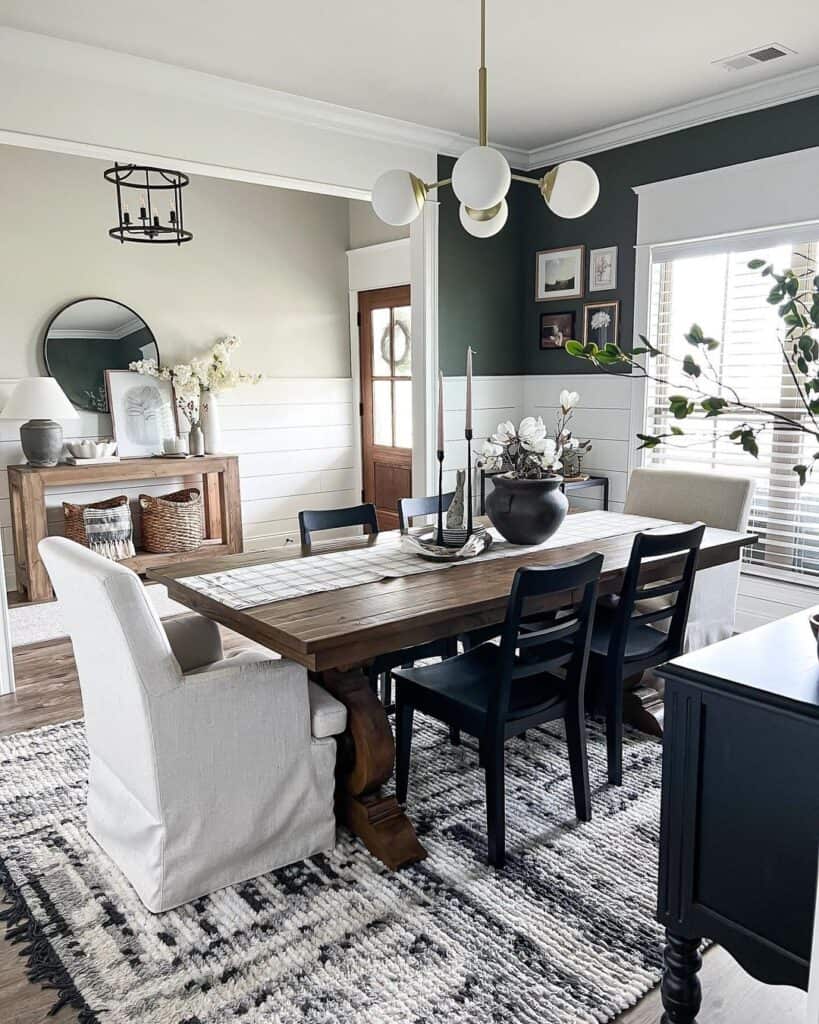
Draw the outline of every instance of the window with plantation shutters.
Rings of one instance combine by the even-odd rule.
[[[776,243],[748,250],[748,240],[735,242],[736,251],[728,251],[732,240],[723,240],[724,251],[715,251],[713,241],[705,252],[675,256],[667,249],[653,261],[650,312],[650,340],[660,353],[651,360],[649,371],[670,383],[647,382],[645,420],[646,434],[665,434],[679,424],[686,431],[683,437],[644,452],[645,464],[754,477],[757,483],[749,528],[760,536],[760,544],[744,550],[745,571],[819,586],[819,467],[801,488],[793,466],[812,463],[816,445],[810,437],[786,423],[807,416],[782,351],[780,340],[785,336],[775,307],[767,302],[772,280],[747,266],[752,259],[762,259],[778,268],[790,267],[810,281],[818,245],[812,241],[787,242],[778,237]],[[685,394],[690,380],[681,370],[682,359],[693,350],[684,337],[694,323],[722,344],[709,356],[700,349],[694,354],[705,370],[723,381],[723,390],[706,385],[712,394],[733,397],[732,389],[757,410],[709,418],[700,412],[678,424],[668,406],[671,394]],[[728,435],[744,423],[765,426],[758,435],[758,459],[743,451]],[[772,421],[761,412],[778,413],[783,417]]]

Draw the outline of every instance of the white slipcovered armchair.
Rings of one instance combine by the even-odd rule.
[[[624,507],[624,513],[660,518],[684,523],[701,522],[713,528],[742,532],[746,530],[755,481],[745,478],[716,474],[660,469],[639,468],[632,471]],[[737,596],[740,574],[740,561],[700,570],[695,577],[684,650],[696,650],[726,638],[734,633]]]
[[[73,642],[83,700],[90,759],[87,817],[88,831],[124,873],[149,911],[159,912],[330,848],[336,843],[333,807],[336,736],[346,727],[346,708],[308,679],[305,668],[251,649],[225,658],[217,625],[198,615],[184,616],[163,626],[135,573],[61,537],[44,539],[39,546]]]

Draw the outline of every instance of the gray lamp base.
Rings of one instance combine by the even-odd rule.
[[[63,444],[63,431],[60,424],[50,419],[32,419],[23,424],[20,428],[21,444],[29,465],[37,467],[57,466],[62,450]]]

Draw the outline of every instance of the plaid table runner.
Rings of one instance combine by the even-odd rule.
[[[183,578],[179,582],[196,591],[231,608],[239,610],[315,593],[344,589],[382,580],[455,568],[460,565],[475,564],[472,560],[461,562],[431,562],[401,548],[397,534],[394,540],[371,548],[329,552],[308,557],[256,565]],[[670,525],[670,521],[640,516],[598,511],[590,511],[569,516],[554,535],[541,545],[529,547],[509,544],[493,529],[494,543],[488,552],[478,557],[481,562],[513,556]]]

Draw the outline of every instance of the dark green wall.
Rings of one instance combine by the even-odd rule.
[[[533,374],[596,372],[589,364],[574,359],[561,350],[540,350],[538,346],[540,312],[576,310],[577,334],[582,333],[582,304],[617,298],[621,301],[620,339],[625,347],[631,347],[633,336],[634,274],[637,221],[637,197],[631,189],[635,186],[753,160],[819,145],[819,96],[796,102],[726,119],[601,153],[585,158],[599,176],[601,189],[598,203],[588,215],[575,221],[561,219],[550,213],[534,187],[524,197],[524,255],[522,356],[523,372]],[[534,302],[535,253],[539,250],[578,244],[586,245],[586,283],[588,279],[588,249],[618,245],[617,289],[613,292],[592,292],[576,302]]]
[[[492,240],[474,240],[460,227],[457,201],[449,188],[441,190],[439,250],[439,342],[441,367],[446,375],[462,374],[467,343],[477,350],[475,374],[546,374],[598,372],[559,350],[539,350],[540,313],[573,310],[576,314],[576,333],[582,334],[582,304],[616,298],[621,300],[620,340],[628,348],[632,342],[637,199],[632,187],[819,145],[819,96],[776,107],[726,119],[593,155],[585,159],[598,173],[601,189],[597,206],[583,218],[568,221],[551,215],[535,187],[514,183],[509,195],[510,215],[506,228]],[[587,283],[589,249],[618,245],[618,286],[615,292],[594,292],[575,302],[534,302],[535,253],[543,249],[585,244]],[[449,177],[454,160],[439,157],[439,177]]]
[[[523,232],[526,210],[522,190],[527,187],[514,182],[508,197],[510,212],[505,228],[491,239],[474,239],[460,225],[458,201],[449,187],[439,190],[439,365],[446,377],[465,374],[466,348],[471,345],[474,351],[474,372],[478,375],[515,375],[523,372],[523,351],[520,343],[524,310],[520,292],[524,255]],[[454,159],[438,157],[438,179],[450,178]]]

